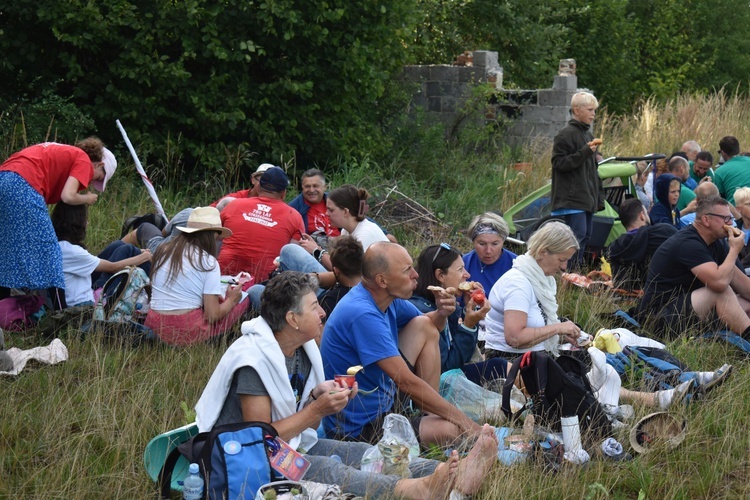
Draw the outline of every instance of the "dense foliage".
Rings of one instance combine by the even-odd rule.
[[[744,90],[750,69],[750,40],[740,28],[750,22],[750,12],[744,0],[607,0],[600,2],[573,0],[527,2],[523,0],[383,0],[304,2],[293,0],[178,0],[154,2],[143,0],[82,1],[19,0],[0,6],[0,112],[0,128],[6,133],[22,125],[29,143],[52,137],[66,142],[94,131],[109,143],[120,142],[113,120],[120,118],[141,151],[160,157],[176,143],[180,158],[191,170],[218,169],[239,152],[253,163],[264,161],[325,164],[366,154],[381,162],[412,145],[398,142],[420,123],[403,119],[410,92],[393,88],[393,76],[404,63],[448,63],[464,50],[497,50],[509,86],[532,88],[548,86],[560,57],[577,58],[580,85],[592,89],[613,112],[629,112],[636,99],[652,95],[662,99],[682,92],[707,91],[726,85]]]
[[[368,110],[383,91],[386,80],[404,62],[401,42],[414,10],[412,3],[394,0],[351,2],[332,0],[325,2],[299,2],[291,0],[225,0],[219,3],[196,0],[157,2],[142,0],[115,0],[108,2],[21,0],[2,7],[0,14],[0,47],[4,55],[0,63],[1,99],[4,103],[35,102],[44,91],[71,98],[83,112],[95,118],[100,134],[105,140],[117,137],[114,120],[120,118],[135,140],[154,147],[164,143],[168,134],[179,135],[190,156],[211,165],[222,155],[222,145],[242,144],[276,161],[293,154],[326,158],[370,147],[375,135]]]
[[[580,85],[593,90],[612,111],[629,112],[633,103],[639,98],[654,95],[663,99],[685,91],[710,91],[726,85],[746,87],[750,68],[750,41],[739,27],[750,23],[750,11],[744,0],[608,0],[597,2],[574,0],[529,2],[521,0],[420,0],[419,5],[423,12],[411,43],[413,62],[446,63],[465,50],[498,50],[500,63],[504,66],[506,82],[524,88],[547,87],[561,57],[577,59]]]

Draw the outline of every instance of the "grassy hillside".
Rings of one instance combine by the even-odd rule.
[[[52,367],[30,367],[19,376],[0,380],[0,498],[151,498],[155,491],[143,468],[143,448],[154,435],[192,421],[191,410],[229,341],[180,349],[164,347],[126,347],[95,338],[85,338],[74,328],[56,333],[69,348],[70,360]],[[690,338],[698,332],[685,332],[685,337],[671,343],[670,348],[695,370],[713,370],[725,362],[735,363],[735,372],[725,385],[710,394],[707,400],[675,409],[689,421],[687,440],[675,451],[654,453],[626,463],[592,462],[587,468],[565,467],[558,475],[548,475],[532,463],[507,468],[498,465],[488,478],[479,498],[747,498],[750,494],[750,387],[746,382],[750,373],[744,357],[722,345]],[[470,242],[460,233],[472,216],[485,210],[503,210],[549,178],[550,148],[537,144],[521,152],[502,149],[473,153],[454,146],[422,163],[409,162],[378,165],[363,157],[359,162],[337,166],[332,185],[350,182],[369,188],[375,195],[371,215],[382,217],[415,257],[425,244],[447,240],[468,252]],[[661,106],[647,100],[634,116],[616,119],[605,114],[599,117],[597,136],[604,138],[604,156],[667,152],[678,149],[684,140],[693,139],[714,152],[722,135],[736,135],[745,149],[750,148],[750,102],[722,94],[712,97],[680,97]],[[120,167],[108,190],[92,208],[88,242],[93,253],[118,236],[125,217],[152,209],[128,159],[120,158]],[[166,157],[146,166],[150,173],[157,170],[158,188],[166,211],[171,214],[187,206],[203,205],[234,187],[229,179],[237,179],[236,166],[229,166],[223,176],[190,185],[179,183],[179,160]],[[561,314],[574,318],[590,333],[610,324],[605,316],[619,305],[613,297],[591,295],[566,288],[561,291]],[[45,344],[50,340],[33,331],[6,334],[7,345],[25,348]],[[535,165],[530,175],[518,174],[509,166],[522,157]],[[638,417],[650,410],[636,407]]]

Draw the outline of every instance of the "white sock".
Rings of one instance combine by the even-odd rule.
[[[676,400],[682,400],[685,393],[693,383],[693,381],[689,380],[672,389],[658,391],[656,392],[658,405],[661,410],[665,410],[671,406]]]

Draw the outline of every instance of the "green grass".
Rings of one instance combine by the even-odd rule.
[[[149,346],[133,349],[94,338],[81,338],[75,328],[58,333],[70,351],[70,360],[55,366],[30,366],[19,376],[0,380],[0,498],[151,498],[156,491],[143,466],[143,450],[150,439],[160,433],[187,423],[189,419],[180,403],[192,409],[229,341],[178,349]],[[722,344],[690,339],[688,331],[685,338],[670,342],[670,349],[695,370],[713,370],[728,360],[736,365],[734,375],[704,401],[674,410],[688,419],[687,439],[675,450],[642,456],[629,463],[593,462],[586,468],[567,466],[557,475],[545,474],[534,463],[494,468],[478,498],[719,498],[746,498],[750,496],[750,392],[748,364],[736,351]],[[406,156],[389,164],[379,164],[363,154],[359,160],[333,164],[331,186],[349,182],[368,188],[374,195],[372,212],[393,223],[392,230],[415,257],[426,244],[445,240],[468,252],[470,246],[462,231],[474,215],[486,210],[503,210],[549,178],[550,150],[541,144],[519,152],[504,148],[469,154],[459,147],[447,148],[444,154],[431,156],[429,165]],[[721,136],[734,133],[747,150],[750,139],[746,118],[749,102],[722,94],[711,97],[689,96],[677,98],[663,106],[647,101],[640,114],[616,120],[604,114],[600,117],[598,135],[605,137],[605,155],[628,155],[676,149],[685,139],[694,139],[712,151]],[[154,210],[128,158],[121,158],[118,172],[107,191],[91,209],[88,243],[94,253],[119,235],[122,222],[127,216]],[[223,173],[199,182],[180,182],[179,159],[165,153],[165,159],[143,161],[153,179],[168,215],[188,206],[204,205],[234,188],[242,155],[239,151]],[[590,295],[577,289],[563,288],[560,292],[561,313],[577,320],[590,333],[609,325],[606,315],[618,305],[612,297]],[[28,348],[50,341],[33,332],[6,333],[7,345]],[[420,205],[434,217],[397,218],[393,214],[393,206]],[[519,174],[509,167],[521,157],[535,165],[530,175]],[[636,407],[638,417],[648,414],[648,408]],[[19,143],[16,138],[0,140],[0,144]],[[379,214],[376,202],[387,200]],[[696,115],[688,122],[679,118]]]

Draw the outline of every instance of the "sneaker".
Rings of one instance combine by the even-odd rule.
[[[661,410],[665,410],[675,404],[684,400],[686,396],[694,386],[694,380],[692,379],[678,385],[674,389],[657,391],[656,394],[658,405]]]
[[[706,383],[701,385],[700,389],[705,393],[716,387],[720,385],[726,380],[733,370],[733,365],[725,364],[715,371],[711,380]]]

